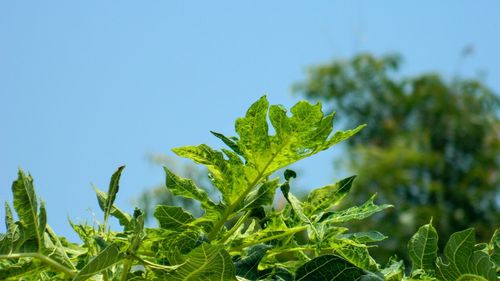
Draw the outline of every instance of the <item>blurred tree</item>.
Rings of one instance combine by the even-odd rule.
[[[395,208],[368,222],[351,226],[358,229],[382,229],[390,238],[373,253],[380,258],[386,258],[394,253],[405,258],[407,241],[419,226],[425,224],[432,218],[440,233],[441,245],[452,232],[471,227],[476,227],[479,238],[485,241],[500,223],[500,138],[499,99],[481,81],[458,78],[448,82],[436,74],[426,74],[404,78],[398,73],[401,62],[400,56],[391,55],[378,58],[368,54],[361,54],[348,61],[338,61],[313,67],[309,70],[307,80],[295,86],[294,90],[312,100],[321,100],[327,105],[336,110],[339,120],[349,127],[363,123],[369,123],[367,127],[347,144],[348,150],[347,154],[349,167],[359,175],[352,195],[355,201],[364,201],[373,193],[378,193],[380,202],[395,204]]]

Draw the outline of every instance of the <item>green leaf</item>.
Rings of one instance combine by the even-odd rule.
[[[268,135],[268,130],[267,115],[269,104],[265,96],[263,96],[247,110],[245,117],[237,119],[235,125],[236,132],[240,137],[237,143],[246,160],[255,165],[256,170],[261,171],[265,169],[266,160],[261,156],[271,152],[271,146],[270,139]]]
[[[491,253],[491,260],[495,263],[495,267],[500,268],[500,228],[499,228],[497,229],[496,229],[489,244],[490,249]]]
[[[359,280],[365,273],[364,271],[345,260],[335,255],[324,255],[311,260],[297,269],[295,280],[298,281],[352,281]]]
[[[241,195],[242,187],[246,187],[248,183],[246,179],[245,168],[241,159],[236,154],[229,151],[225,151],[226,155],[229,159],[225,159],[222,152],[214,150],[206,145],[203,144],[198,146],[188,146],[175,148],[171,151],[182,157],[191,159],[197,163],[205,165],[209,171],[209,177],[213,183],[221,193],[223,201],[228,205],[229,205],[236,201]]]
[[[347,222],[353,220],[360,220],[368,217],[387,208],[392,207],[392,205],[385,204],[383,205],[378,205],[374,204],[374,199],[377,197],[374,194],[371,198],[360,206],[356,206],[345,210],[340,211],[326,212],[322,216],[318,216],[320,222],[331,223],[336,223]]]
[[[30,251],[37,250],[43,243],[43,233],[46,220],[46,215],[41,213],[39,218],[38,209],[38,204],[36,195],[34,189],[32,176],[26,174],[21,170],[19,170],[18,179],[13,182],[12,189],[14,196],[14,207],[17,213],[22,226],[22,234],[25,241],[30,240],[30,245],[27,245]],[[43,213],[45,213],[45,209],[42,204],[41,208]],[[35,241],[33,245],[33,240]]]
[[[335,184],[325,186],[321,188],[316,189],[310,192],[305,202],[305,206],[304,210],[306,214],[310,215],[315,214],[322,211],[326,211],[339,203],[347,194],[350,190],[353,182],[356,176],[352,176],[338,182]]]
[[[368,231],[366,232],[362,232],[352,233],[340,235],[341,238],[346,238],[354,241],[358,243],[364,243],[362,244],[368,243],[379,242],[384,240],[388,237],[377,231]]]
[[[124,254],[120,252],[120,249],[117,244],[112,244],[102,251],[96,256],[89,261],[78,273],[73,279],[73,281],[82,281],[87,279],[105,270],[119,262],[125,258]]]
[[[207,240],[196,229],[190,228],[185,228],[181,232],[177,232],[163,233],[161,236],[162,239],[159,245],[159,249],[157,252],[157,257],[164,257],[168,260],[169,264],[175,265],[182,264],[185,260],[185,256],[194,249],[199,246]]]
[[[51,227],[47,225],[44,240],[43,254],[47,256],[68,268],[74,271],[75,267],[69,258],[65,248],[62,244],[60,239],[54,232]]]
[[[130,224],[131,220],[132,219],[130,215],[124,212],[114,205],[112,205],[110,210],[110,214],[114,217],[119,220],[119,224],[122,226],[127,228]],[[99,206],[104,213],[106,206],[105,208],[107,201],[108,203],[108,197],[106,193],[100,190],[96,187],[94,185],[94,191],[95,191]]]
[[[292,116],[288,118],[286,110],[283,106],[277,105],[270,106],[265,95],[249,108],[245,117],[236,120],[236,130],[240,138],[237,143],[249,165],[261,174],[266,176],[281,168],[328,148],[361,130],[363,126],[344,132],[337,132],[330,139],[329,136],[332,131],[333,114],[324,116],[320,104],[312,105],[305,101],[298,102],[291,110]],[[267,111],[276,133],[273,137],[268,135]]]
[[[340,239],[330,238],[328,242],[329,246],[334,249],[335,254],[343,258],[357,267],[363,269],[367,270],[374,271],[378,270],[379,265],[377,263],[370,255],[368,250],[368,246],[361,244],[349,239],[342,238]]]
[[[122,172],[125,167],[126,166],[122,166],[117,169],[117,170],[112,176],[110,181],[109,188],[107,194],[106,204],[104,206],[104,225],[106,225],[110,214],[112,213],[113,205],[116,198],[116,194],[118,193],[119,189],[119,183],[121,175]]]
[[[380,273],[384,276],[384,280],[389,281],[395,281],[406,280],[405,278],[404,280],[404,275],[405,269],[404,264],[402,260],[398,261],[391,259],[390,258],[389,265],[385,268],[380,271]]]
[[[275,191],[279,184],[279,177],[274,179],[266,182],[261,185],[258,189],[254,190],[248,194],[243,203],[244,207],[240,210],[248,210],[256,208],[262,206],[271,205],[274,199],[275,195]]]
[[[256,245],[249,248],[246,254],[242,259],[238,260],[234,263],[236,270],[236,274],[237,276],[245,278],[249,280],[257,280],[259,276],[258,266],[260,262],[266,253],[273,246],[267,245],[260,244],[262,245]]]
[[[193,250],[185,257],[186,261],[174,271],[169,274],[166,280],[177,281],[203,281],[222,280],[226,281],[236,280],[235,275],[235,269],[230,256],[221,246],[216,246],[208,244],[203,244]]]
[[[10,205],[6,202],[5,203],[5,224],[7,232],[8,233],[9,233],[16,228],[17,228],[15,223]]]
[[[25,278],[31,275],[39,275],[42,270],[47,269],[42,265],[34,261],[21,261],[16,263],[7,265],[0,265],[0,280],[25,280]],[[37,279],[32,279],[35,280]]]
[[[439,257],[437,260],[437,273],[439,277],[445,281],[466,280],[481,280],[485,279],[491,281],[496,281],[496,274],[494,264],[490,260],[488,254],[479,250],[474,251],[475,241],[475,234],[474,229],[471,228],[452,234],[445,247],[444,253],[447,259],[446,265]]]
[[[236,153],[243,156],[243,154],[240,149],[236,141],[237,141],[237,138],[232,139],[227,137],[222,134],[212,131],[211,132],[212,134],[221,140],[230,148]]]
[[[419,228],[416,234],[413,235],[408,244],[408,248],[409,254],[412,264],[412,272],[418,269],[422,269],[427,271],[435,269],[435,263],[437,256],[438,244],[438,235],[435,229],[432,225],[432,222]]]
[[[190,223],[194,221],[194,217],[190,213],[186,212],[183,208],[179,207],[173,206],[158,205],[154,211],[154,216],[158,221],[161,228],[168,229],[177,229],[185,227]]]
[[[2,237],[0,237],[0,254],[8,254],[12,252],[16,245],[16,243],[19,238],[19,229],[18,225],[14,221],[12,211],[9,204],[5,201],[5,222],[7,233]]]
[[[211,200],[206,192],[200,188],[190,179],[182,178],[176,175],[172,172],[166,167],[163,167],[166,173],[166,185],[169,190],[175,195],[182,196],[188,198],[194,199],[200,202],[203,209],[207,212],[216,208],[216,204]]]

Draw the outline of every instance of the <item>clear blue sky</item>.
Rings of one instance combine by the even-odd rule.
[[[156,152],[171,155],[170,148],[188,144],[217,143],[208,130],[232,134],[234,119],[244,114],[247,107],[266,92],[270,101],[290,106],[299,98],[290,95],[290,85],[304,78],[304,69],[313,64],[326,62],[334,58],[345,58],[363,50],[376,53],[399,52],[405,57],[404,74],[412,74],[427,71],[439,71],[448,77],[457,72],[469,76],[483,75],[485,82],[498,92],[500,88],[500,1],[308,1],[237,1],[1,1],[0,6],[0,201],[11,200],[11,186],[19,166],[33,174],[38,194],[47,202],[49,222],[59,234],[75,238],[67,223],[67,217],[77,221],[90,217],[90,208],[101,218],[90,182],[106,189],[111,174],[119,165],[126,164],[117,204],[127,210],[132,210],[131,200],[144,189],[164,180],[162,169],[147,162],[146,154]],[[330,161],[336,152],[327,152],[300,165],[304,182],[317,187],[341,177],[333,172]],[[476,53],[460,64],[460,52],[466,45],[473,45]]]

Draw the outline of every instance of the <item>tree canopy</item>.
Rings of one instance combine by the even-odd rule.
[[[476,227],[480,240],[486,240],[500,223],[499,211],[500,205],[500,100],[482,81],[458,77],[448,80],[438,74],[429,73],[407,77],[400,74],[401,58],[396,55],[377,57],[370,54],[360,54],[347,61],[337,61],[309,68],[306,80],[294,86],[294,90],[311,100],[319,100],[336,111],[338,120],[349,126],[353,124],[368,123],[367,127],[347,144],[350,168],[360,175],[353,194],[360,203],[374,192],[378,193],[381,201],[394,203],[395,208],[357,226],[362,229],[368,229],[376,225],[392,238],[376,251],[383,257],[395,252],[400,256],[405,256],[405,245],[415,228],[433,219],[440,237],[448,237],[454,232],[470,227]],[[446,239],[440,241],[442,245]]]

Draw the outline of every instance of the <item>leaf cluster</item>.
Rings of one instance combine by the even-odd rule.
[[[10,205],[6,203],[6,219],[7,233],[0,235],[0,280],[181,280],[185,281],[210,280],[404,280],[496,280],[500,242],[497,234],[490,244],[475,245],[472,229],[452,235],[445,249],[445,260],[437,257],[437,234],[431,225],[423,226],[408,244],[413,263],[411,275],[405,276],[402,261],[392,260],[385,269],[370,256],[369,248],[387,237],[375,231],[353,233],[343,225],[347,222],[364,219],[391,206],[376,204],[374,194],[363,204],[342,209],[337,208],[350,192],[355,177],[349,177],[336,183],[315,189],[302,201],[292,194],[295,171],[286,170],[279,176],[282,169],[295,162],[329,148],[357,133],[363,126],[351,130],[332,132],[333,114],[324,115],[320,104],[313,105],[303,101],[291,108],[291,115],[280,105],[269,105],[266,97],[262,97],[249,108],[245,116],[236,121],[236,137],[228,137],[219,133],[212,133],[228,146],[218,151],[206,145],[180,147],[173,150],[179,156],[188,158],[208,169],[211,182],[220,194],[220,201],[215,201],[191,179],[180,177],[165,166],[166,185],[172,194],[198,201],[204,213],[197,217],[179,206],[157,205],[153,213],[160,226],[154,228],[144,227],[145,214],[137,208],[132,215],[125,213],[114,204],[119,188],[120,177],[125,167],[121,167],[112,175],[107,193],[95,188],[98,201],[103,214],[103,222],[93,226],[70,222],[84,243],[76,244],[56,235],[48,225],[44,203],[36,198],[32,177],[21,171],[12,186],[14,197],[14,208],[19,219],[15,221]],[[279,210],[272,205],[278,189],[287,201],[286,207]],[[122,231],[113,231],[107,226],[110,218],[116,218],[122,227]],[[269,133],[269,125],[273,126],[274,134]]]

